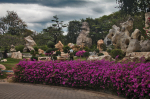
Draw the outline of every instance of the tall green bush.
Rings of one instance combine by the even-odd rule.
[[[117,55],[118,56],[119,54],[119,57],[117,58],[122,59],[124,56],[125,58],[125,53],[120,49],[113,49],[112,51],[111,49],[110,55],[113,56],[111,57],[115,59]]]
[[[17,45],[19,46],[15,46],[16,51],[24,52],[23,51],[24,47],[24,45]]]

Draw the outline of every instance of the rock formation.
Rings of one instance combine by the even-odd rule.
[[[13,52],[11,58],[18,59],[22,59],[22,54],[19,50],[18,52]]]
[[[55,46],[56,49],[57,47],[59,51],[62,52],[63,52],[63,48],[64,46],[61,42],[60,40]]]
[[[40,54],[44,54],[44,50],[40,49],[38,49],[38,53]]]
[[[82,46],[86,46],[91,47],[92,45],[92,39],[88,37],[87,37],[90,32],[89,26],[87,22],[83,22],[82,25],[81,29],[82,29],[77,39],[76,44]]]
[[[103,50],[101,47],[102,44],[104,44],[104,41],[101,39],[97,41],[97,50],[98,48],[100,52],[101,51]]]
[[[23,51],[23,52],[27,52],[28,49],[30,51],[35,49],[32,47],[36,45],[36,44],[32,37],[30,36],[28,36],[24,38],[26,43],[24,48]]]
[[[15,46],[13,45],[11,45],[10,53],[11,52],[16,52]]]

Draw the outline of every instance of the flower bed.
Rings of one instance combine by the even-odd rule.
[[[145,98],[148,99],[150,98],[150,63],[136,63],[132,62],[124,63],[119,63],[115,64],[115,62],[110,62],[102,60],[100,61],[82,61],[78,60],[76,61],[59,61],[61,62],[55,61],[49,61],[45,62],[41,61],[28,61],[22,60],[24,61],[20,61],[14,70],[16,81],[22,82],[39,83],[43,83],[50,84],[67,86],[72,87],[87,88],[96,89],[102,89],[100,88],[109,89],[115,91],[119,94],[123,94],[130,99],[147,97]]]

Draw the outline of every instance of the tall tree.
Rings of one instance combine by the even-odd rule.
[[[64,25],[62,20],[61,22],[57,20],[59,19],[56,14],[54,17],[53,15],[54,20],[51,20],[57,24],[51,24],[53,25],[47,28],[48,29],[43,29],[43,32],[47,32],[46,33],[51,35],[54,39],[54,43],[56,44],[60,35],[61,37],[63,34],[62,28],[64,27],[68,27],[67,26],[65,23]]]
[[[68,33],[66,37],[67,37],[67,42],[74,43],[75,45],[76,41],[76,40],[81,30],[80,28],[81,26],[81,22],[76,20],[72,21],[70,21],[68,27]]]
[[[125,12],[125,14],[129,14],[133,15],[137,12],[141,12],[142,11],[147,12],[145,11],[150,10],[149,7],[150,9],[150,0],[116,0],[116,1],[119,5],[120,10],[123,12]]]
[[[12,11],[7,11],[7,15],[4,17],[0,18],[0,29],[3,30],[3,33],[8,33],[12,35],[22,35],[22,34],[25,30],[27,26],[25,23],[26,22],[22,22],[24,21],[20,18],[19,17],[16,12]]]

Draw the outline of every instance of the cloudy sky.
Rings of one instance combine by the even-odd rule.
[[[6,16],[7,12],[5,11],[15,11],[21,19],[27,23],[28,27],[28,29],[30,29],[34,31],[41,32],[42,30],[42,29],[46,28],[52,24],[52,20],[54,15],[57,15],[59,19],[59,21],[65,21],[62,23],[66,24],[70,21],[75,20],[80,20],[81,18],[85,18],[84,19],[89,17],[94,18],[98,18],[104,15],[108,15],[114,12],[120,10],[114,7],[118,6],[118,4],[116,4],[116,0],[0,0],[0,17]],[[67,28],[64,28],[64,34],[68,33],[67,32]]]

